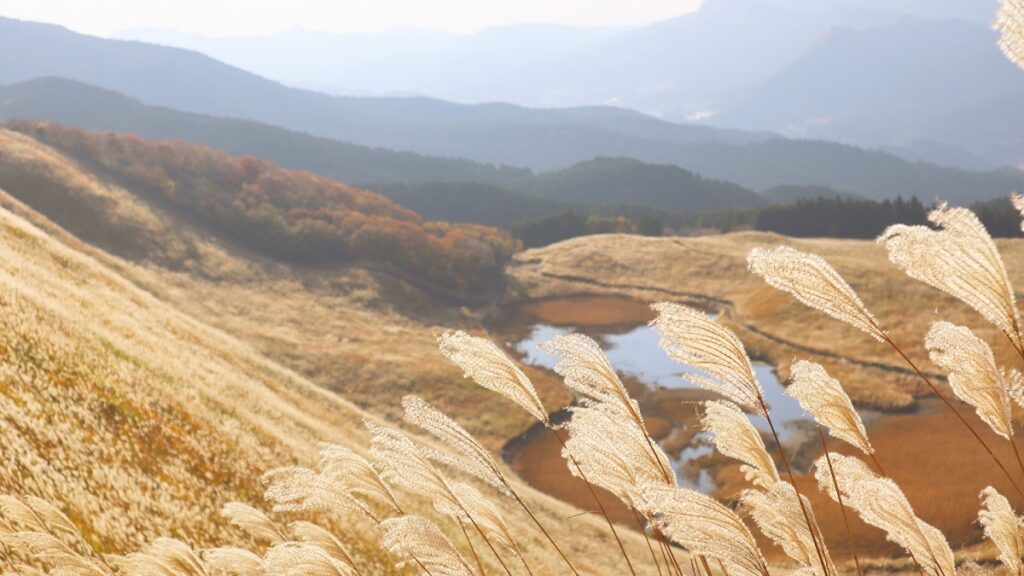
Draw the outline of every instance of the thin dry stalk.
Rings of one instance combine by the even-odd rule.
[[[406,421],[420,428],[454,449],[460,456],[453,455],[433,450],[421,449],[433,460],[457,468],[490,484],[514,499],[532,519],[567,564],[575,571],[570,562],[517,492],[508,481],[498,464],[486,449],[456,422],[418,397],[406,396],[403,400]]]
[[[518,405],[544,424],[555,436],[564,449],[565,444],[550,420],[547,411],[541,402],[531,381],[505,353],[491,341],[459,331],[445,333],[439,341],[440,352],[448,359],[463,369],[465,377],[470,378],[483,388],[496,392]],[[588,478],[581,471],[580,476],[586,485],[608,526],[631,572],[632,565],[624,546],[611,520]],[[516,499],[573,572],[577,574],[574,567],[547,531],[517,494]]]
[[[858,576],[863,576],[856,548],[856,543],[853,536],[845,506],[842,500],[842,494],[839,488],[834,468],[833,468],[831,455],[826,443],[824,435],[820,426],[816,427],[821,445],[824,453],[824,456],[836,495],[837,502],[844,520],[844,524]]]
[[[511,572],[489,539],[475,519],[465,508],[442,473],[433,465],[426,452],[399,431],[378,425],[368,420],[364,420],[364,424],[371,433],[371,454],[382,470],[382,477],[386,480],[402,485],[412,492],[432,497],[436,508],[443,513],[454,508],[459,509],[464,513],[505,571],[511,576]]]
[[[745,576],[770,576],[768,565],[757,546],[755,539],[740,517],[730,509],[712,498],[695,491],[661,484],[652,484],[641,487],[639,492],[643,506],[642,510],[653,517],[656,526],[662,533],[694,554],[702,555],[719,560]]]

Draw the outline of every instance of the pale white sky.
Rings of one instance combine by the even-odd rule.
[[[681,14],[696,9],[702,0],[293,0],[281,1],[259,0],[0,0],[0,16],[56,23],[82,33],[106,36],[118,31],[136,28],[161,28],[214,36],[271,34],[295,27],[334,32],[375,32],[390,28],[426,28],[466,33],[497,25],[521,23],[557,23],[587,26],[610,25],[638,25]]]

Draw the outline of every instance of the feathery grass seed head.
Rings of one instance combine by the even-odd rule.
[[[461,331],[444,333],[439,340],[439,349],[443,355],[462,369],[465,376],[472,379],[481,387],[498,393],[515,403],[545,424],[549,423],[548,414],[540,400],[531,381],[522,371],[499,347],[489,340],[471,336]]]
[[[791,368],[791,382],[786,389],[787,394],[797,400],[801,407],[813,416],[816,422],[829,430],[833,436],[849,443],[868,455],[872,454],[874,450],[870,443],[863,423],[853,406],[852,402],[838,381],[830,376],[822,365],[802,360],[793,364]]]
[[[403,516],[386,520],[381,525],[383,532],[382,545],[402,560],[399,567],[418,562],[434,576],[472,576],[473,571],[450,541],[433,522],[418,516]]]
[[[768,566],[752,534],[743,521],[734,511],[710,497],[693,490],[668,486],[661,484],[649,484],[641,487],[638,492],[642,512],[654,518],[654,523],[660,532],[695,555],[703,555],[720,561],[729,568],[729,573],[745,576],[769,576]]]
[[[744,346],[737,336],[703,312],[693,308],[671,303],[657,303],[652,306],[658,312],[658,316],[651,324],[660,334],[660,346],[674,360],[701,370],[701,374],[687,374],[683,377],[700,387],[716,392],[747,410],[760,412],[764,395]]]
[[[1008,336],[1019,350],[1024,348],[1019,328],[1020,318],[1016,305],[1015,296],[1002,259],[992,239],[977,216],[968,209],[943,204],[928,214],[929,221],[941,228],[933,229],[926,226],[892,225],[877,240],[885,246],[890,260],[911,277],[940,290],[969,305]]]
[[[1002,0],[993,28],[1000,32],[999,46],[1007,58],[1024,69],[1024,0]]]
[[[781,246],[774,249],[753,248],[747,255],[749,270],[764,279],[770,286],[789,293],[805,305],[817,309],[838,320],[851,325],[865,332],[877,340],[883,341],[886,335],[855,292],[836,270],[824,258],[786,246]]]
[[[761,434],[753,425],[746,414],[737,406],[727,401],[706,401],[704,405],[704,414],[701,421],[702,428],[713,435],[716,449],[725,456],[736,459],[745,464],[744,469],[748,479],[765,488],[769,488],[780,480],[773,460],[767,452]]]
[[[1012,576],[1024,576],[1024,565],[1021,560],[1024,555],[1024,541],[1021,537],[1021,528],[1017,517],[1007,499],[996,491],[993,487],[989,486],[980,492],[979,497],[982,501],[983,507],[979,513],[979,521],[983,528],[985,536],[995,545],[999,552],[999,558]]]
[[[985,341],[977,337],[970,329],[943,321],[933,324],[926,337],[925,345],[933,362],[948,373],[948,383],[958,398],[974,407],[978,415],[998,434],[1008,440],[1013,433],[1010,398],[1009,376],[997,366],[991,349]]]

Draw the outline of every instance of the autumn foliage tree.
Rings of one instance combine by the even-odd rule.
[[[139,192],[198,221],[219,234],[273,258],[300,265],[319,265],[355,262],[379,265],[455,292],[481,294],[496,286],[506,262],[516,248],[515,241],[503,232],[483,226],[424,221],[419,215],[376,194],[305,172],[283,169],[267,161],[251,157],[237,157],[203,146],[174,141],[148,141],[133,135],[91,132],[44,122],[11,122],[9,127],[57,148],[83,162],[90,163]]]

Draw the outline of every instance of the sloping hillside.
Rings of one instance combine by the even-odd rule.
[[[318,441],[333,441],[362,452],[369,441],[360,423],[368,414],[258,353],[254,348],[195,318],[203,306],[222,311],[203,318],[227,325],[228,309],[256,309],[249,321],[258,323],[274,312],[260,308],[274,301],[289,282],[298,294],[289,305],[307,305],[316,299],[302,293],[303,276],[290,276],[279,266],[224,251],[226,246],[138,200],[137,196],[85,173],[78,165],[52,150],[36,166],[62,170],[53,176],[78,193],[103,196],[116,222],[127,222],[160,240],[188,240],[194,247],[193,269],[170,270],[146,259],[137,264],[105,253],[80,240],[5,192],[0,192],[0,439],[5,447],[3,492],[41,496],[62,508],[83,531],[92,547],[101,552],[129,552],[159,536],[176,536],[198,548],[233,543],[254,545],[218,514],[229,499],[261,504],[260,474],[272,466],[312,462]],[[574,512],[532,492],[545,520],[572,549],[589,573],[615,573],[615,563],[603,548],[604,534],[588,517],[562,522]],[[353,314],[347,321],[397,339],[434,344],[429,329],[401,324],[401,315],[355,307],[325,311],[344,302],[342,296],[305,311],[305,324],[318,315],[326,325]],[[390,574],[393,560],[378,549],[376,528],[354,518],[324,518],[352,548],[367,574]],[[522,534],[534,566],[554,566],[557,561],[511,507],[505,513],[516,533]],[[15,148],[28,162],[41,145],[3,131],[5,153]],[[392,346],[391,358],[423,363],[424,348]],[[320,276],[348,299],[360,296],[337,286],[359,276],[344,272]],[[381,354],[380,340],[348,331],[364,354]],[[264,324],[265,338],[287,338],[292,324]],[[376,391],[377,402],[396,404],[403,391],[399,387]],[[402,493],[403,504],[429,515],[430,503]],[[166,303],[177,296],[196,307],[183,313]],[[250,293],[233,292],[231,279],[249,286]],[[457,369],[448,368],[449,382],[460,380]],[[444,404],[423,387],[416,392]],[[248,281],[263,273],[264,283]],[[149,226],[162,221],[167,228]]]
[[[422,221],[419,216],[378,195],[307,173],[283,170],[270,163],[250,157],[233,158],[207,148],[175,142],[149,142],[129,135],[103,135],[51,124],[13,123],[10,127],[63,150],[85,164],[110,175],[157,203],[204,224],[210,231],[269,256],[297,264],[314,265],[361,263],[384,266],[413,278],[437,284],[440,289],[458,293],[488,294],[498,284],[505,261],[514,249],[514,242],[496,230],[477,226]],[[10,184],[47,178],[45,174],[27,173],[15,162],[0,182]]]

